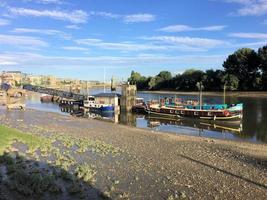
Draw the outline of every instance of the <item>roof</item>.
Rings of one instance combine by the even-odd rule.
[[[117,93],[100,93],[93,96],[97,97],[121,97],[121,95]]]

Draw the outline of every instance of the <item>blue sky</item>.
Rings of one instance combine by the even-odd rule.
[[[217,69],[222,67],[222,63],[229,54],[241,47],[249,47],[255,49],[267,44],[267,0],[74,0],[0,0],[0,70],[20,70],[27,73],[42,74],[52,74],[60,77],[77,78],[88,80],[103,80],[103,73],[105,67],[107,80],[112,76],[125,80],[133,69],[145,75],[155,75],[162,70],[170,70],[173,74],[180,73],[189,68],[193,68],[205,70],[210,68]]]

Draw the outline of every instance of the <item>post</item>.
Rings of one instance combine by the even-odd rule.
[[[104,94],[106,91],[105,85],[106,73],[106,68],[104,66]]]
[[[89,96],[89,92],[88,81],[86,81],[86,92],[87,96]]]
[[[226,104],[226,82],[224,85],[224,104]]]
[[[200,108],[198,109],[202,110],[202,83],[200,80],[199,85],[199,93],[200,91],[199,96],[199,104]]]

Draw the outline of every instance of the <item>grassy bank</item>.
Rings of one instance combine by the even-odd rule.
[[[79,157],[93,154],[100,157],[111,156],[117,156],[121,150],[110,145],[97,140],[92,140],[84,138],[75,138],[70,136],[58,134],[52,135],[46,137],[34,134],[26,133],[0,125],[0,183],[5,183],[0,185],[0,196],[5,195],[7,199],[18,198],[38,198],[45,194],[49,200],[58,197],[67,197],[72,199],[87,198],[107,199],[112,194],[107,190],[105,195],[96,189],[92,189],[96,181],[97,169],[93,164],[79,161]],[[14,195],[11,191],[15,191]]]

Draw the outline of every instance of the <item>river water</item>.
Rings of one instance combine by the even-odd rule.
[[[155,134],[157,131],[168,132],[175,134],[182,134],[193,135],[203,137],[238,140],[253,142],[267,143],[267,98],[257,97],[227,97],[226,101],[230,104],[242,102],[244,105],[243,119],[241,123],[210,121],[202,121],[189,119],[176,121],[162,118],[151,118],[148,116],[137,114],[127,113],[123,113],[116,115],[98,116],[94,114],[87,113],[86,117],[95,117],[127,125],[152,130]],[[50,103],[41,103],[39,94],[35,93],[26,97],[26,107],[44,111],[55,112],[66,115],[73,112],[73,110],[63,109],[56,104]],[[146,100],[157,99],[167,97],[175,97],[171,94],[160,95],[156,94],[138,92],[137,96],[145,99]],[[205,97],[204,95],[203,100],[204,103],[222,103],[223,101],[222,97],[214,96]],[[186,95],[179,95],[180,98],[187,99],[198,99],[198,96]],[[103,91],[95,90],[89,90],[92,95]]]

